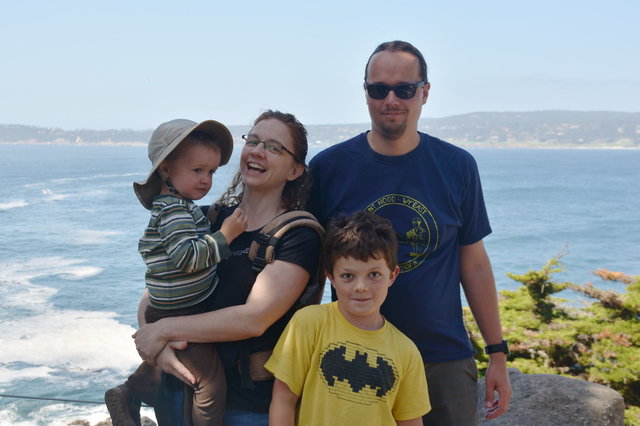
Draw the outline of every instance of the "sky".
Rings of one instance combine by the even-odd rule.
[[[640,112],[640,33],[637,22],[640,11],[639,0],[440,1],[422,0],[224,1],[149,1],[145,0],[79,1],[4,1],[0,2],[0,124],[19,124],[69,129],[151,129],[172,118],[215,119],[229,125],[247,125],[267,108],[293,113],[305,124],[368,123],[369,119],[362,86],[366,60],[380,42],[398,39],[411,42],[422,52],[428,62],[431,91],[421,117],[442,117],[480,111],[596,110]]]

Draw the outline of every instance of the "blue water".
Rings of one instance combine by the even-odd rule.
[[[137,253],[137,241],[149,217],[134,196],[130,182],[144,178],[148,170],[146,147],[0,145],[0,273],[0,393],[100,401],[105,389],[122,381],[139,362],[129,335],[134,332],[137,303],[143,288],[144,267]],[[640,150],[550,150],[472,149],[479,165],[494,234],[484,239],[494,267],[499,289],[515,289],[518,284],[506,277],[507,272],[521,273],[542,267],[550,258],[564,251],[567,270],[557,279],[578,282],[592,281],[597,285],[623,291],[623,286],[604,283],[590,273],[599,267],[640,276]],[[64,424],[77,417],[96,423],[108,416],[105,406],[46,402],[0,397],[0,425]],[[211,202],[225,187],[238,164],[237,153],[229,166],[223,167],[214,175],[214,188],[205,201]],[[581,301],[574,293],[566,296]]]

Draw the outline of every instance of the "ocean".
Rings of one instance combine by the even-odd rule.
[[[149,167],[145,146],[0,145],[0,306],[0,394],[101,402],[106,389],[123,381],[139,362],[130,335],[135,331],[137,303],[143,290],[144,266],[137,252],[137,242],[148,219],[148,213],[136,199],[130,183],[145,178]],[[469,149],[478,161],[493,233],[484,240],[494,268],[499,290],[514,289],[519,285],[505,275],[540,268],[551,258],[562,253],[566,272],[557,275],[558,281],[593,282],[598,287],[623,291],[623,285],[601,281],[591,273],[598,267],[640,276],[640,150],[542,149],[513,149],[477,148]],[[76,418],[88,419],[92,424],[109,417],[105,405],[35,400],[0,396],[0,425],[64,425]],[[212,202],[222,192],[237,169],[239,148],[229,164],[214,174],[214,187],[203,203]],[[563,296],[579,304],[588,302],[576,293],[564,292]],[[321,149],[312,148],[311,157]],[[143,413],[153,418],[149,409]]]

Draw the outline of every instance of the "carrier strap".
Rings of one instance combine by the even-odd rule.
[[[286,212],[276,217],[266,224],[252,243],[250,247],[248,255],[249,259],[253,261],[252,266],[255,272],[259,272],[268,264],[274,261],[275,250],[282,236],[290,230],[302,226],[310,227],[316,231],[321,239],[324,235],[324,230],[313,215],[305,211],[296,210]]]
[[[261,228],[249,248],[248,257],[252,264],[252,269],[257,273],[263,270],[266,265],[274,261],[275,250],[280,240],[289,230],[302,226],[309,227],[316,231],[322,242],[324,235],[324,229],[312,214],[301,210],[296,210],[283,213],[273,219]],[[250,346],[243,346],[238,358],[237,365],[242,388],[251,390],[255,388],[254,380],[264,380],[268,377],[258,374],[262,371],[269,375],[268,371],[264,369],[264,363],[271,351],[253,352]],[[296,310],[308,305],[321,303],[326,279],[319,256],[316,274],[311,276],[302,294],[298,299],[295,305]],[[206,215],[212,225],[216,220],[221,208],[217,203],[207,210]]]
[[[259,272],[268,264],[273,262],[275,254],[275,250],[281,237],[290,230],[297,227],[304,226],[310,227],[317,232],[321,240],[324,236],[324,229],[317,220],[311,213],[300,210],[293,210],[282,213],[263,226],[249,248],[248,258],[252,261],[252,267],[254,271]],[[220,204],[215,204],[208,209],[206,216],[212,224],[215,223],[221,208]]]

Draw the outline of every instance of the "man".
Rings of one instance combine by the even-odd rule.
[[[421,53],[408,42],[394,41],[379,45],[370,57],[365,70],[365,94],[371,120],[371,130],[320,152],[310,163],[314,185],[308,207],[324,225],[332,218],[362,210],[372,211],[391,220],[399,240],[399,259],[401,272],[382,307],[382,314],[416,343],[424,359],[432,411],[424,417],[425,424],[458,425],[477,425],[477,372],[470,343],[462,319],[460,283],[490,353],[490,362],[486,378],[486,418],[496,418],[507,409],[511,392],[506,366],[507,346],[502,337],[495,284],[490,262],[481,239],[491,232],[475,160],[469,153],[450,144],[417,131],[418,121],[430,89],[426,63]]]

